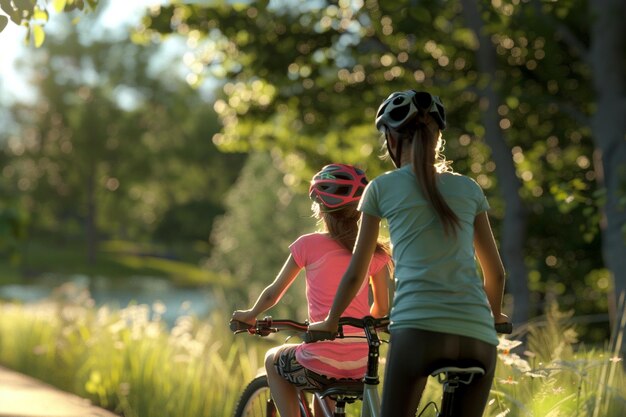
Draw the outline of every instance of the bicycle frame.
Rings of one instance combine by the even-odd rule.
[[[380,398],[378,390],[378,386],[380,381],[378,373],[381,340],[379,338],[376,330],[380,325],[380,321],[369,316],[359,320],[362,324],[368,344],[368,357],[367,370],[363,382],[363,392],[361,400],[361,417],[378,417],[380,412]],[[336,415],[330,412],[325,401],[323,399],[324,392],[315,392],[314,395],[319,402],[324,413],[324,417],[332,417]],[[339,337],[343,337],[342,327],[340,326]],[[354,325],[354,320],[349,324]]]

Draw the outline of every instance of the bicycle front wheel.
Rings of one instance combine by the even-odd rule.
[[[244,390],[241,395],[235,411],[234,417],[278,417],[278,412],[271,397],[268,383],[266,375],[261,375],[252,380]],[[303,417],[311,416],[312,415],[305,402],[304,405],[302,397],[300,403],[300,415]]]
[[[244,390],[241,395],[235,411],[234,417],[277,417],[278,414],[270,393],[266,375],[261,375],[252,380]]]

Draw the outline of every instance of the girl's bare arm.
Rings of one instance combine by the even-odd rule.
[[[284,293],[294,281],[298,274],[301,268],[296,263],[291,254],[290,254],[279,273],[273,282],[265,288],[259,296],[252,308],[245,310],[238,310],[233,313],[232,319],[248,323],[253,324],[257,316],[275,305],[280,300]]]
[[[380,271],[373,275],[371,279],[373,298],[373,303],[370,309],[370,314],[374,317],[383,317],[389,314],[390,293],[390,270],[387,264]]]

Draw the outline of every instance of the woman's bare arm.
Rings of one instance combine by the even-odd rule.
[[[327,327],[327,331],[336,331],[339,319],[342,314],[356,295],[368,273],[369,264],[376,248],[379,230],[380,218],[363,213],[360,227],[352,257],[349,265],[342,278],[327,318],[324,322],[320,322],[319,328],[308,326],[312,330],[324,330],[323,327]]]
[[[496,323],[507,321],[507,317],[503,315],[501,310],[505,281],[505,272],[486,212],[482,212],[476,216],[474,224],[474,244],[477,256],[483,273],[484,281],[484,286],[494,317]]]

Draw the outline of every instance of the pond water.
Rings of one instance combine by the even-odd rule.
[[[26,284],[19,284],[0,286],[0,299],[11,300],[16,300],[27,303],[35,302],[48,298],[54,298],[65,299],[77,296],[87,290],[97,306],[108,305],[114,308],[122,308],[132,303],[153,306],[156,302],[166,309],[162,314],[162,319],[171,326],[178,316],[191,314],[202,317],[208,314],[214,306],[214,297],[208,289],[196,288],[183,288],[172,285],[170,281],[161,278],[141,276],[131,277],[123,281],[109,279],[105,277],[90,277],[82,275],[66,276],[46,275]]]

